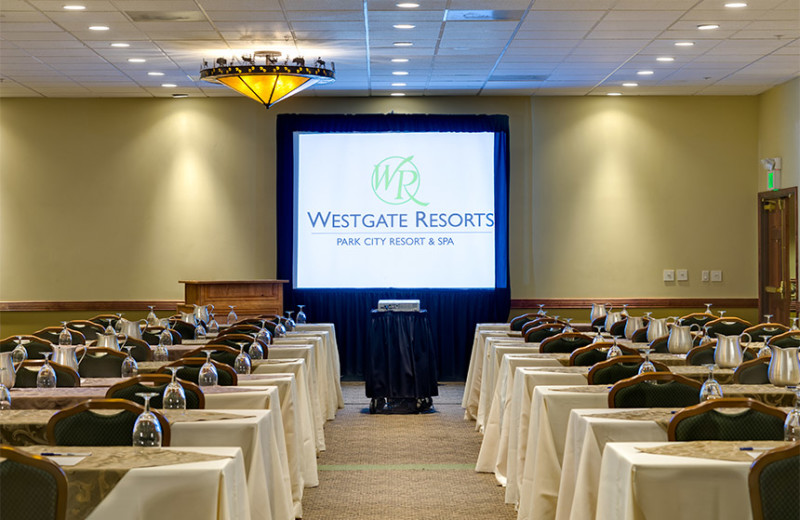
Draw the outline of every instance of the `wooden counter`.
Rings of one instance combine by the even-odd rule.
[[[235,305],[235,310],[239,317],[253,316],[264,314],[276,314],[283,315],[283,285],[289,281],[284,280],[212,280],[208,281],[188,280],[183,280],[179,282],[185,284],[185,296],[184,305],[178,305],[179,309],[187,312],[193,310],[193,304],[202,305],[213,304],[215,317],[222,323],[229,312],[228,305]]]

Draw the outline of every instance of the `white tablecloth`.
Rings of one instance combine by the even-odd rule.
[[[493,395],[502,357],[506,353],[538,353],[538,344],[532,343],[526,343],[520,338],[506,338],[488,337],[486,342],[479,396],[478,412],[476,418],[476,430],[484,431],[486,421],[489,415]]]
[[[462,407],[465,408],[465,419],[470,420],[475,420],[477,416],[482,375],[483,363],[485,355],[485,341],[487,337],[495,337],[510,338],[509,334],[510,330],[504,328],[489,326],[484,327],[480,324],[477,324],[475,332],[465,388],[464,395],[462,399]]]
[[[344,402],[341,385],[341,378],[340,357],[334,324],[330,323],[314,323],[312,324],[297,324],[295,331],[297,333],[306,333],[310,332],[315,333],[320,332],[324,333],[325,346],[329,359],[329,369],[335,392],[336,393],[335,406],[338,410],[344,408]]]

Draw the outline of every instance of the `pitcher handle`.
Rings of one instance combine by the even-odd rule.
[[[744,348],[750,347],[749,346],[752,341],[752,338],[750,334],[745,332],[740,335],[740,345],[742,342],[742,338],[746,335],[748,339],[747,340],[745,344],[744,342]]]
[[[120,333],[116,335],[116,336],[118,340],[121,336],[122,337],[124,338],[120,344],[121,345],[125,345],[129,337],[127,334],[124,333]]]
[[[78,361],[78,366],[81,363],[88,351],[88,348],[84,346],[83,348],[83,352]]]
[[[698,332],[702,331],[702,327],[698,324],[696,323],[692,323],[689,327],[690,333],[693,329],[693,327],[695,327],[697,328],[693,330],[696,330]]]

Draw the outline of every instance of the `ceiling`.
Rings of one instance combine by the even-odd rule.
[[[299,95],[387,96],[394,92],[409,95],[605,95],[613,92],[625,95],[755,95],[800,75],[800,0],[746,0],[747,7],[727,8],[724,0],[416,0],[420,7],[402,8],[387,0],[0,0],[0,97],[168,97],[178,93],[196,97],[239,96],[225,87],[198,80],[202,61],[260,50],[276,50],[314,62],[319,57],[336,67],[336,82],[311,89]],[[718,29],[698,30],[698,24],[718,23]],[[83,5],[85,10],[65,10],[64,5]],[[109,27],[103,32],[88,29],[95,24]],[[398,23],[415,25],[412,29],[394,28]],[[678,47],[675,42],[694,42],[692,46]],[[399,57],[409,59],[404,64],[390,61]],[[411,42],[412,46],[398,47],[395,42]],[[111,43],[128,43],[129,47],[112,47]]]

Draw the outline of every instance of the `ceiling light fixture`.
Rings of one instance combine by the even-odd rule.
[[[412,24],[395,24],[392,26],[396,29],[414,29],[416,26]]]
[[[115,43],[111,43],[111,47],[120,48],[126,48],[130,47],[130,44],[126,43],[119,42]]]
[[[177,87],[177,85],[173,83],[163,83],[161,86],[165,88],[173,88]]]
[[[282,65],[278,65],[278,59],[282,54],[276,51],[257,51],[250,55],[244,55],[239,59],[233,58],[229,60],[221,57],[216,59],[211,67],[205,60],[199,77],[203,80],[222,84],[261,103],[267,108],[284,99],[318,83],[329,83],[335,80],[335,64],[331,63],[331,69],[326,68],[325,62],[318,58],[313,66],[306,66],[304,57],[295,57],[290,63],[287,55]],[[258,58],[264,59],[264,64],[255,64]]]
[[[397,63],[406,63],[410,60],[407,58],[394,58],[390,60],[392,61],[390,62]]]
[[[398,47],[409,47],[413,46],[413,43],[411,42],[395,42],[394,41],[393,46]]]
[[[81,5],[65,5],[64,4],[63,9],[73,11],[78,11],[85,10],[87,6]]]
[[[744,2],[730,2],[724,4],[724,7],[729,8],[742,8],[747,7],[748,4]]]
[[[405,76],[409,74],[407,71],[394,71],[393,70],[392,75],[399,76]]]
[[[396,83],[391,83],[391,86],[396,87],[403,87],[407,86],[407,83],[401,82],[394,82]]]
[[[626,82],[621,84],[624,87],[637,87],[638,85],[638,83],[634,82]]]
[[[606,94],[609,96],[619,96],[623,95],[619,92],[610,92]]]
[[[90,25],[89,30],[96,31],[108,31],[110,28],[108,26],[98,25],[96,26],[91,26]]]
[[[675,44],[673,45],[680,47],[690,47],[695,45],[694,42],[686,41],[681,41],[679,42],[675,42]]]
[[[672,57],[657,57],[656,60],[660,62],[672,62],[676,59]]]
[[[140,58],[129,58],[127,61],[131,63],[142,63],[146,62],[146,59]]]
[[[394,92],[390,94],[390,95],[394,97],[401,97],[406,95],[405,93],[399,92]]]
[[[718,24],[699,24],[701,25],[697,25],[697,29],[700,30],[712,30],[720,28]]]
[[[162,72],[152,71],[147,73],[149,77],[150,76],[164,76],[164,73]]]
[[[397,2],[396,7],[400,8],[404,8],[408,9],[413,8],[417,8],[421,5],[417,3],[408,2],[404,2],[402,3],[398,3]]]
[[[637,71],[637,75],[641,75],[644,76],[649,75],[653,75],[654,73],[654,71],[650,70],[639,70],[641,71]]]

